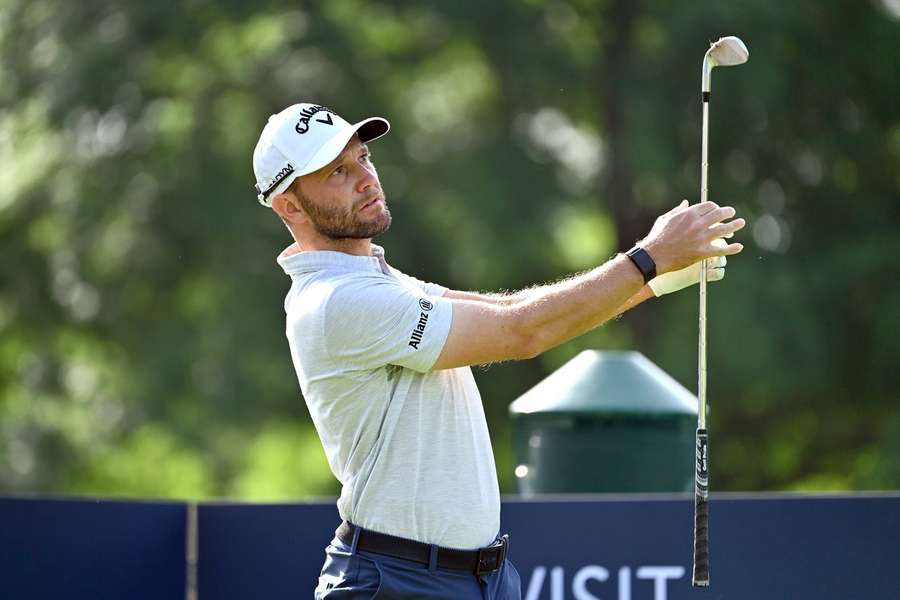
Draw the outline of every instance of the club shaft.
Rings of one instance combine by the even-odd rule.
[[[709,484],[707,432],[706,427],[706,295],[707,283],[706,260],[701,264],[700,290],[698,359],[698,426],[696,442],[694,538],[694,548],[692,582],[693,587],[708,587],[710,578],[709,559],[709,511],[708,496]],[[707,201],[709,97],[709,91],[704,92],[702,106],[703,110],[701,156],[701,180],[700,203]]]
[[[706,429],[707,376],[706,345],[707,334],[706,330],[707,314],[707,262],[704,258],[701,266],[699,286],[699,329],[698,352],[698,428]],[[708,187],[708,138],[709,104],[707,94],[703,103],[701,165],[701,180],[700,203],[707,201]]]

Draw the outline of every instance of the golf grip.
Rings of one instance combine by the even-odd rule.
[[[709,536],[708,471],[708,459],[707,430],[698,428],[696,436],[696,460],[695,493],[694,546],[693,577],[692,582],[694,586],[708,587],[709,583]]]

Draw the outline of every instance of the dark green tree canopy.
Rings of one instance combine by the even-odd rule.
[[[250,156],[267,116],[296,101],[317,101],[352,119],[384,114],[393,131],[371,145],[394,216],[393,228],[380,240],[391,262],[411,274],[460,289],[514,290],[599,264],[646,233],[657,214],[698,193],[700,138],[699,70],[708,41],[733,32],[749,42],[750,63],[714,74],[711,124],[711,199],[735,205],[751,223],[741,236],[747,250],[729,262],[727,278],[710,289],[710,397],[717,458],[713,466],[717,489],[866,489],[900,487],[900,382],[895,373],[900,353],[900,110],[900,19],[895,2],[836,0],[771,5],[569,0],[504,0],[496,2],[245,2],[200,0],[178,4],[126,1],[1,0],[0,5],[0,240],[0,490],[187,497],[291,498],[336,492],[299,392],[285,342],[282,300],[289,284],[273,259],[290,240],[278,218],[255,202]],[[514,490],[506,405],[583,348],[638,349],[694,390],[696,357],[696,293],[686,292],[641,307],[613,323],[535,359],[477,370],[505,491]]]

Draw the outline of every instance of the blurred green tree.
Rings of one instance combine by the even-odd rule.
[[[0,13],[0,240],[0,490],[45,493],[279,499],[336,493],[296,384],[285,341],[282,302],[288,284],[273,259],[290,240],[279,221],[254,201],[250,155],[267,116],[296,101],[314,98],[352,119],[382,113],[393,122],[393,132],[372,147],[396,220],[382,240],[391,262],[411,274],[462,289],[507,290],[557,278],[601,262],[645,233],[656,215],[699,189],[699,67],[707,41],[734,32],[752,48],[748,66],[715,74],[711,133],[711,198],[735,204],[750,220],[743,254],[731,261],[726,281],[711,288],[709,361],[716,490],[899,488],[900,384],[895,372],[900,350],[900,203],[900,72],[890,67],[900,56],[900,18],[893,3],[805,0],[789,5],[561,0],[504,0],[488,3],[342,0],[328,3],[194,1],[180,5],[119,1],[1,0]],[[514,491],[506,409],[509,402],[583,348],[637,348],[693,389],[696,357],[696,293],[684,293],[653,303],[535,360],[476,369],[494,439],[503,490]]]

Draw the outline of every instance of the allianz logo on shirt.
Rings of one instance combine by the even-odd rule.
[[[611,595],[613,587],[609,570],[599,565],[586,565],[576,570],[571,580],[571,596],[566,594],[565,585],[565,572],[562,566],[550,567],[549,596],[543,594],[548,570],[545,566],[537,566],[533,569],[525,591],[524,600],[566,600],[570,598],[577,600],[600,600],[601,596],[596,595],[588,590],[588,582],[593,582],[591,588],[602,594],[603,600],[667,600],[668,582],[685,577],[685,567],[673,565],[651,566],[638,566],[635,571],[635,579],[640,580],[648,580],[647,583],[639,583],[633,596],[632,591],[633,580],[631,567],[623,566],[618,569],[615,584],[619,595]],[[649,594],[651,586],[653,591],[652,595]]]
[[[434,307],[433,303],[423,298],[419,300],[419,305],[422,311],[417,324],[413,330],[408,345],[417,350],[422,338],[426,326],[428,321],[428,314]]]

